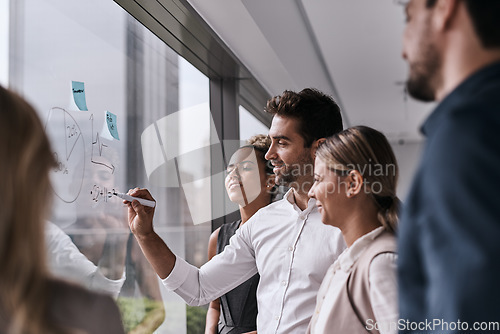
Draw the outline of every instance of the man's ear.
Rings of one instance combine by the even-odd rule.
[[[316,156],[316,152],[320,144],[326,141],[326,138],[319,138],[313,142],[311,146],[311,151],[312,157],[314,160]]]
[[[435,5],[433,18],[433,22],[436,27],[437,28],[442,31],[447,30],[451,25],[457,14],[459,5],[465,5],[463,4],[459,4],[459,0],[438,0]]]

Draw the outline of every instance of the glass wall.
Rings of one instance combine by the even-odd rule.
[[[0,84],[7,86],[8,84],[8,76],[9,70],[8,66],[9,48],[9,0],[0,0]]]
[[[239,124],[240,140],[246,140],[255,135],[259,134],[263,134],[267,135],[269,131],[269,127],[260,121],[244,107],[240,105],[239,108]]]
[[[117,298],[127,332],[142,333],[201,333],[207,308],[190,308],[176,295],[165,290],[129,232],[125,208],[112,192],[124,192],[133,187],[147,187],[156,199],[155,229],[177,255],[198,266],[206,262],[208,238],[211,232],[211,147],[219,142],[209,108],[210,100],[209,79],[112,1],[92,0],[20,0],[11,2],[10,32],[9,86],[20,93],[34,105],[46,127],[58,165],[52,172],[54,207],[46,233],[51,271],[56,275],[76,281],[92,289],[109,293]]]

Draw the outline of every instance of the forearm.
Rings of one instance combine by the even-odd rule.
[[[154,207],[145,207],[136,200],[132,202],[124,200],[124,204],[128,205],[128,219],[130,230],[134,235],[142,251],[146,258],[160,278],[164,279],[168,277],[174,268],[176,261],[176,257],[167,246],[163,240],[154,232],[153,225]],[[129,190],[128,195],[154,201],[154,199],[147,189],[142,189],[137,188]]]
[[[252,276],[257,273],[255,259],[247,241],[242,238],[235,238],[232,244],[226,247],[224,252],[213,258],[200,268],[190,265],[180,257],[176,258],[158,236],[150,230],[145,233],[137,233],[138,236],[149,236],[151,237],[138,239],[141,248],[155,270],[162,279],[162,283],[168,290],[173,291],[186,301],[187,305],[198,306],[208,304],[242,283]]]
[[[216,334],[218,331],[218,323],[220,315],[220,305],[218,302],[214,301],[212,302],[211,302],[207,312],[206,321],[205,334]]]
[[[155,271],[162,280],[169,276],[173,269],[176,261],[176,257],[161,238],[154,232],[144,236],[139,235],[135,235],[137,241],[143,253]]]
[[[257,271],[253,257],[246,258],[242,253],[239,257],[230,250],[227,254],[228,245],[224,252],[215,257],[200,268],[193,266],[186,262],[180,257],[176,259],[174,268],[168,277],[162,281],[164,285],[168,290],[173,291],[186,301],[188,305],[195,306],[199,306],[207,304],[241,284],[256,273]],[[251,263],[246,261],[252,261]]]
[[[210,302],[206,318],[205,334],[218,334],[218,323],[220,315],[220,299]],[[219,236],[220,228],[219,228],[214,231],[210,237],[209,241],[208,250],[208,257],[210,261],[217,253],[217,241]]]

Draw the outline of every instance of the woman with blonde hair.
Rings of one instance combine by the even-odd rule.
[[[329,269],[318,292],[316,310],[308,329],[308,333],[396,333],[398,316],[396,265],[397,259],[395,233],[397,226],[399,201],[396,196],[398,173],[397,161],[389,143],[383,134],[369,127],[360,126],[347,129],[327,139],[317,150],[315,164],[315,181],[309,193],[310,197],[314,198],[321,214],[323,223],[340,229],[348,247]]]
[[[51,278],[47,271],[44,242],[44,225],[50,209],[52,191],[50,183],[49,172],[56,164],[46,135],[37,114],[29,104],[16,94],[0,86],[0,190],[3,195],[0,215],[0,332],[9,334],[28,333],[124,333],[118,309],[111,297],[95,294],[76,286]]]

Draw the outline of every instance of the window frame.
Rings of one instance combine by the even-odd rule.
[[[264,112],[265,103],[269,99],[270,95],[186,0],[159,0],[147,1],[125,0],[113,0],[120,6],[176,52],[208,77],[210,81],[210,109],[217,133],[212,133],[211,136],[219,136],[219,141],[239,139],[239,104],[243,105],[248,111],[264,124],[270,126],[271,116]],[[211,186],[212,199],[225,197],[225,189],[223,184],[214,177]],[[212,175],[225,168],[223,160],[216,151],[212,150],[211,155]],[[237,219],[239,211],[223,217],[212,219],[212,232],[224,223]],[[223,212],[224,201],[212,201],[212,212]]]

